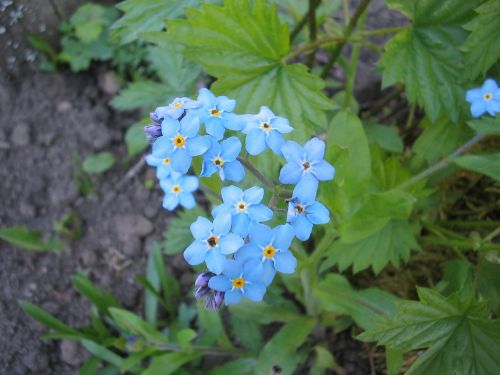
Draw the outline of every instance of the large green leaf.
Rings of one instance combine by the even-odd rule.
[[[330,103],[321,91],[325,84],[319,79],[308,73],[306,67],[300,64],[287,65],[282,60],[290,51],[289,35],[287,25],[280,22],[275,5],[269,5],[263,0],[226,0],[223,7],[205,3],[202,8],[186,10],[187,20],[174,20],[168,23],[168,34],[172,40],[186,46],[185,55],[191,59],[201,64],[206,71],[218,79],[212,87],[215,92],[232,97],[238,100],[237,110],[241,112],[256,112],[261,105],[267,105],[277,114],[289,118],[295,128],[294,139],[303,141],[311,135],[314,128],[306,125],[325,126],[324,110],[329,108]]]
[[[0,228],[0,238],[14,245],[23,249],[35,251],[46,251],[61,252],[63,245],[60,239],[56,237],[52,237],[47,240],[44,240],[43,233],[37,230],[31,230],[23,226],[14,226],[10,227],[6,227]]]
[[[500,182],[500,152],[496,153],[477,155],[467,155],[458,157],[453,159],[454,163],[466,169],[486,175]]]
[[[462,84],[465,78],[462,52],[458,51],[468,34],[460,26],[470,20],[473,14],[474,7],[478,4],[478,0],[465,1],[461,0],[416,0],[412,1],[402,0],[386,0],[390,6],[404,13],[412,22],[411,27],[396,34],[386,45],[386,50],[380,61],[383,71],[383,85],[387,86],[400,82],[404,83],[407,97],[412,102],[417,102],[425,108],[427,114],[432,120],[436,120],[439,114],[443,113],[456,122],[464,105],[464,90]]]
[[[479,134],[483,134],[500,135],[500,116],[491,117],[487,116],[483,116],[482,118],[471,120],[466,123]]]
[[[500,2],[497,0],[488,0],[474,11],[478,14],[472,20],[463,27],[471,32],[463,44],[462,49],[465,53],[465,59],[467,63],[467,69],[473,79],[480,74],[484,75],[487,71],[500,58]]]
[[[437,292],[429,289],[418,289],[420,302],[412,301],[403,301],[398,306],[398,310],[395,314],[381,317],[376,327],[362,334],[359,338],[368,341],[377,341],[379,345],[387,345],[407,351],[419,349],[428,349],[418,359],[406,374],[411,375],[430,375],[453,374],[482,375],[495,375],[500,373],[500,320],[490,320],[484,303],[480,303],[470,300],[461,300],[455,295],[445,298]]]
[[[119,94],[111,100],[111,105],[115,108],[121,110],[127,110],[145,107],[153,107],[161,105],[165,105],[175,96],[170,87],[162,83],[158,83],[150,80],[140,80],[129,84],[125,89],[121,90]]]

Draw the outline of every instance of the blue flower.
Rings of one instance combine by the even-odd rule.
[[[148,165],[157,168],[156,175],[159,180],[162,180],[170,176],[171,174],[176,172],[172,170],[170,157],[161,158],[157,158],[151,154],[145,157],[145,160]]]
[[[241,141],[236,137],[230,137],[219,144],[219,143],[212,138],[212,144],[209,150],[205,154],[200,176],[205,177],[209,177],[218,171],[222,181],[227,180],[239,182],[245,177],[245,171],[243,165],[237,160],[236,160],[241,150]]]
[[[199,184],[198,178],[194,176],[186,176],[173,172],[168,179],[166,178],[160,181],[160,187],[164,190],[165,194],[163,201],[163,207],[168,210],[173,211],[179,204],[188,209],[192,209],[196,203],[193,194],[194,191],[198,188]]]
[[[239,188],[235,186],[230,186],[222,188],[221,192],[223,200],[223,204],[215,207],[211,214],[215,217],[221,215],[225,215],[226,219],[231,221],[231,228],[233,232],[243,237],[247,235],[251,223],[258,223],[269,220],[273,217],[273,211],[261,202],[264,195],[264,190],[260,187],[255,186],[243,191]]]
[[[235,255],[235,259],[241,261],[246,261],[250,259],[256,259],[262,263],[263,271],[261,278],[265,285],[269,285],[272,281],[277,271],[282,273],[289,274],[293,273],[297,265],[297,261],[293,254],[288,250],[295,235],[294,229],[288,224],[278,226],[272,229],[262,224],[258,224],[251,227],[249,234],[250,242],[237,251]]]
[[[210,288],[220,292],[224,292],[224,301],[226,305],[239,303],[242,297],[244,297],[257,302],[262,300],[267,288],[260,279],[261,273],[261,269],[256,261],[251,261],[243,262],[232,260],[226,261],[222,275],[212,277],[209,282]]]
[[[226,129],[234,130],[238,131],[242,129],[243,123],[240,117],[232,112],[236,104],[236,101],[224,96],[215,97],[207,88],[201,88],[196,102],[200,103],[201,107],[195,111],[196,114],[205,125],[207,133],[213,136],[218,140],[222,139]]]
[[[163,136],[159,137],[153,144],[153,156],[163,159],[169,156],[172,169],[183,174],[187,172],[191,164],[192,157],[203,154],[211,145],[211,136],[198,136],[199,126],[199,119],[195,116],[185,116],[180,122],[167,116],[163,120],[161,127]]]
[[[246,149],[250,155],[257,155],[263,152],[267,146],[275,153],[282,157],[281,148],[285,142],[285,140],[282,134],[291,132],[293,129],[289,124],[288,120],[282,117],[275,116],[273,112],[266,106],[262,106],[259,113],[256,115],[251,115],[241,116],[246,120],[246,124],[243,133],[247,134],[246,141]]]
[[[284,144],[281,150],[287,162],[280,171],[279,179],[282,184],[295,184],[299,182],[303,176],[312,175],[319,181],[332,180],[334,176],[335,170],[333,166],[324,160],[325,148],[325,143],[318,138],[313,138],[306,143],[303,147],[295,142],[289,141]]]
[[[328,209],[323,205],[315,200],[317,182],[311,178],[304,178],[295,186],[292,197],[289,203],[287,215],[287,222],[291,224],[295,231],[296,237],[303,241],[309,239],[312,230],[313,224],[324,224],[328,223],[330,219]]]
[[[243,239],[239,236],[233,233],[229,233],[230,227],[230,223],[220,217],[216,217],[213,222],[203,217],[198,217],[196,221],[191,224],[190,228],[195,240],[184,252],[184,257],[190,265],[198,265],[205,262],[209,271],[219,275],[222,271],[226,260],[226,256],[235,253],[244,243]]]
[[[472,89],[466,92],[466,99],[471,105],[471,112],[473,117],[478,117],[482,115],[486,112],[493,116],[500,112],[500,89],[495,81],[491,79],[487,79],[484,83],[481,88]]]
[[[176,98],[173,102],[166,106],[156,108],[155,110],[151,115],[152,118],[158,122],[168,116],[174,119],[181,117],[186,109],[192,109],[200,107],[200,103],[189,98],[182,97],[180,98]]]

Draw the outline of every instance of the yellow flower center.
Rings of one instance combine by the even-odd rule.
[[[173,142],[174,146],[178,148],[183,147],[185,144],[185,137],[179,134],[174,137]]]
[[[483,99],[486,101],[489,101],[493,99],[493,97],[492,93],[486,93],[483,95]]]
[[[263,250],[263,256],[269,259],[273,258],[275,254],[276,250],[275,249],[272,245],[267,245]]]
[[[224,165],[224,160],[220,157],[219,156],[217,157],[212,160],[215,165],[221,167]]]
[[[207,240],[208,245],[212,248],[217,246],[219,242],[219,238],[217,236],[211,235]]]
[[[262,122],[260,126],[264,131],[268,132],[272,130],[272,128],[270,124],[266,122]]]
[[[221,112],[216,108],[214,108],[210,110],[211,117],[212,116],[219,117],[221,116]]]
[[[236,204],[236,208],[238,212],[246,212],[248,208],[248,206],[246,202],[241,201]]]
[[[171,158],[167,157],[163,159],[163,164],[168,165],[170,165],[170,159]]]
[[[182,108],[182,102],[177,102],[173,104],[173,107],[176,109],[180,108],[181,106]]]
[[[240,289],[244,287],[246,283],[246,281],[241,277],[234,279],[232,282],[233,287],[236,288]]]
[[[175,185],[171,187],[173,188],[171,189],[174,194],[179,194],[182,190],[180,186],[179,185]]]
[[[304,206],[299,204],[298,203],[295,207],[295,211],[299,214],[302,214],[304,211]]]

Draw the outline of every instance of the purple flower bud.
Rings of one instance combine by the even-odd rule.
[[[150,116],[149,114],[151,120],[156,124],[160,124],[161,122],[161,118],[155,113],[157,112],[150,112]]]
[[[210,293],[211,289],[206,286],[201,286],[196,288],[194,295],[196,299],[200,299],[206,296]]]
[[[208,283],[211,277],[215,275],[214,274],[210,272],[204,272],[200,274],[199,274],[195,282],[195,286],[198,287],[204,287],[208,286]]]
[[[224,292],[213,291],[215,292],[207,298],[205,305],[205,308],[211,310],[219,310],[224,300]]]
[[[157,124],[153,124],[145,125],[144,129],[148,142],[152,144],[156,139],[162,135],[161,128],[161,126]]]

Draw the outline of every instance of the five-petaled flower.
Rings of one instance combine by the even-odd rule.
[[[226,305],[239,303],[242,297],[244,297],[257,302],[262,300],[266,291],[266,287],[261,280],[261,274],[262,270],[257,261],[249,260],[251,261],[243,262],[233,260],[226,261],[222,275],[212,277],[209,282],[209,287],[214,290],[224,293],[224,301]]]
[[[166,106],[156,108],[156,109],[151,116],[159,120],[163,119],[168,116],[174,119],[179,119],[184,113],[185,109],[194,109],[200,107],[200,103],[196,101],[186,97],[182,97],[180,98],[175,98],[173,102]]]
[[[231,230],[235,233],[241,236],[246,236],[252,223],[258,223],[272,219],[273,215],[273,211],[261,202],[264,196],[264,190],[260,187],[255,186],[243,191],[239,188],[233,185],[222,188],[221,193],[223,200],[223,204],[215,207],[211,214],[215,217],[222,216],[231,222]]]
[[[332,180],[336,171],[333,166],[324,160],[325,150],[325,143],[318,138],[312,138],[303,147],[292,141],[288,141],[282,146],[281,150],[287,162],[280,171],[279,179],[282,184],[296,184],[305,176],[314,176],[316,180],[316,186],[318,181]]]
[[[194,176],[188,176],[173,172],[171,173],[170,178],[166,178],[160,181],[160,187],[164,190],[165,194],[163,201],[163,207],[166,209],[171,211],[175,209],[179,204],[187,209],[192,209],[196,203],[193,194],[194,191],[198,188],[199,184],[198,178]]]
[[[165,158],[169,156],[172,169],[180,173],[186,173],[191,165],[192,157],[201,155],[210,148],[211,140],[211,136],[198,136],[199,126],[199,119],[195,116],[185,116],[180,122],[168,116],[163,119],[161,127],[163,135],[154,142],[152,150],[153,155],[157,158]]]
[[[245,171],[243,166],[237,158],[241,150],[241,141],[236,137],[230,137],[220,143],[220,144],[212,138],[211,146],[208,151],[204,154],[204,159],[200,177],[209,177],[218,171],[222,181],[227,180],[239,182],[245,177]]]
[[[256,115],[244,115],[243,117],[246,123],[243,133],[247,134],[245,143],[246,149],[250,155],[257,155],[263,152],[267,146],[275,153],[280,156],[282,156],[281,148],[285,142],[285,140],[282,134],[291,132],[293,129],[289,124],[288,120],[282,117],[275,116],[273,112],[266,106],[262,106],[258,114]]]
[[[198,265],[205,262],[209,271],[219,275],[222,271],[226,260],[226,256],[235,253],[244,243],[243,239],[238,235],[229,232],[230,228],[230,222],[221,217],[216,217],[213,222],[203,217],[198,217],[196,221],[191,224],[190,228],[195,240],[184,252],[184,257],[190,265]]]
[[[171,165],[170,157],[161,158],[157,158],[151,154],[145,157],[145,161],[149,166],[156,167],[156,176],[160,181],[168,177],[172,174],[175,174],[176,172],[172,170]]]
[[[261,278],[266,286],[271,283],[277,271],[286,274],[290,274],[294,272],[297,265],[297,261],[293,254],[288,250],[295,235],[295,231],[289,224],[279,225],[272,229],[266,225],[260,224],[256,224],[250,228],[249,235],[250,242],[237,251],[234,259],[244,262],[250,259],[256,259],[261,262],[263,270]]]
[[[486,112],[493,116],[500,112],[500,89],[497,84],[493,79],[487,79],[482,86],[482,87],[469,90],[466,94],[466,99],[471,105],[471,112],[473,117],[479,117]]]

